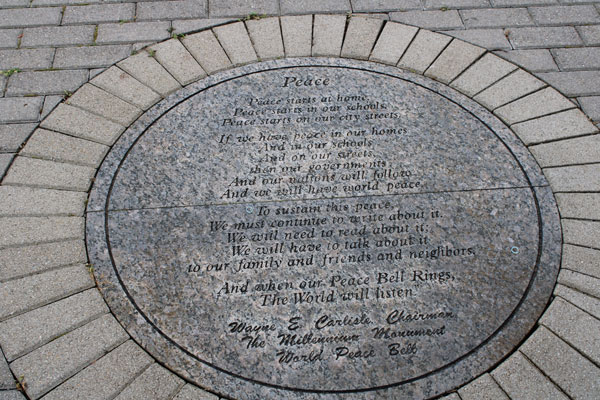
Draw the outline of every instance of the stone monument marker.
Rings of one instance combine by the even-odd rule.
[[[351,61],[304,59],[261,63],[214,75],[181,91],[154,108],[127,131],[107,157],[101,169],[88,206],[88,247],[98,283],[111,309],[133,338],[160,362],[183,377],[212,392],[239,399],[276,398],[330,399],[425,398],[453,389],[491,368],[519,344],[541,313],[551,293],[560,255],[558,219],[550,190],[535,161],[511,131],[486,110],[444,85],[392,68]]]

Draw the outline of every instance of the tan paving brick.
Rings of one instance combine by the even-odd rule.
[[[417,33],[417,34],[413,41],[400,59],[398,67],[403,68],[422,73],[426,70],[446,46],[450,42],[451,38],[447,36],[428,31],[422,30]]]
[[[383,20],[372,18],[352,17],[349,22],[343,44],[341,54],[342,57],[361,59],[365,60],[369,58],[374,45],[383,24]]]
[[[233,64],[237,66],[257,61],[257,57],[243,22],[239,22],[232,24],[226,25],[213,28],[214,33]]]
[[[27,186],[52,189],[57,189],[79,191],[87,191],[91,185],[92,179],[95,173],[95,169],[89,167],[50,161],[18,156],[14,161],[11,167],[5,177],[3,183],[8,185]]]
[[[557,193],[555,196],[559,207],[560,213],[563,218],[588,219],[600,220],[600,193]]]
[[[170,72],[173,77],[182,85],[186,85],[206,76],[206,73],[190,53],[186,49],[180,41],[176,39],[172,39],[153,46],[150,49],[155,52],[154,57],[166,70]]]
[[[387,22],[384,27],[373,49],[370,60],[387,64],[396,65],[403,54],[418,31],[418,28],[393,22]]]
[[[13,248],[0,249],[0,264],[4,267],[0,269],[0,281],[18,278],[33,274],[37,274],[57,267],[83,263],[87,262],[87,257],[83,237],[73,240],[69,240],[50,243],[24,246]]]
[[[11,368],[20,376],[24,376],[28,378],[27,394],[33,398],[37,398],[93,362],[106,353],[125,341],[128,336],[111,314],[101,317],[61,337],[15,361],[11,364]]]
[[[600,319],[600,299],[595,298],[587,295],[580,292],[567,287],[560,284],[557,284],[555,288],[554,295],[559,297],[588,313],[596,318]]]
[[[563,239],[565,243],[595,248],[596,249],[600,249],[600,241],[598,240],[600,237],[600,221],[576,220],[563,218],[561,221],[563,229]]]
[[[561,269],[557,282],[563,285],[594,297],[600,298],[600,278],[598,278],[577,272],[565,269]]]
[[[114,400],[145,400],[149,398],[156,400],[170,400],[176,392],[183,386],[184,381],[179,378],[171,372],[164,368],[158,364],[154,363],[119,394]]]
[[[597,333],[600,329],[600,321],[589,314],[559,298],[556,298],[541,318],[540,323],[549,329],[553,333],[596,363],[600,362],[600,338]]]
[[[84,110],[65,104],[61,104],[39,125],[43,128],[60,132],[107,145],[112,145],[124,130],[124,126],[115,123],[104,118],[90,113]]]
[[[440,55],[429,68],[425,71],[425,75],[445,83],[449,83],[453,80],[485,52],[485,49],[457,40],[453,40]]]
[[[177,81],[163,66],[158,63],[155,58],[151,57],[147,52],[143,51],[122,61],[117,64],[121,69],[125,71],[139,81],[149,87],[162,96],[165,97],[176,90],[182,88]]]
[[[73,192],[62,190],[56,190],[22,187],[5,185],[0,187],[0,216],[33,216],[60,215],[69,216],[71,215],[82,216],[84,211],[87,195],[81,192]]]
[[[510,400],[503,391],[489,374],[485,374],[459,389],[458,392],[462,400]]]
[[[581,165],[564,167],[546,168],[544,172],[554,192],[581,192],[600,191],[600,182],[597,178],[600,174],[600,164],[592,164],[588,165]]]
[[[495,110],[494,113],[511,125],[520,122],[536,118],[568,109],[574,108],[576,106],[553,88],[545,88],[510,103]]]
[[[29,352],[109,312],[108,308],[97,289],[93,288],[61,300],[33,310],[0,323],[0,343],[7,359],[11,361]]]
[[[493,110],[499,107],[537,90],[545,86],[544,82],[536,78],[523,70],[519,69],[501,79],[486,89],[477,94],[473,99],[487,107],[488,109]]]
[[[342,15],[315,15],[314,19],[313,34],[312,55],[316,57],[327,56],[337,57],[340,55],[342,46],[346,23],[346,17]]]
[[[450,86],[472,97],[490,86],[516,69],[514,65],[492,54],[488,53],[471,66],[450,84]]]
[[[91,83],[120,98],[129,103],[133,104],[142,109],[145,110],[160,100],[161,96],[122,70],[117,67],[112,67],[91,80]]]
[[[3,283],[0,289],[1,296],[0,297],[0,321],[14,316],[48,304],[60,299],[93,287],[94,283],[87,269],[82,265],[76,265],[46,272]],[[60,228],[59,224],[56,228]]]
[[[263,19],[246,21],[246,26],[257,55],[260,60],[265,60],[284,57],[285,53],[284,50],[279,18],[265,18]]]
[[[576,109],[570,110],[534,119],[521,123],[513,124],[511,127],[524,143],[528,145],[559,139],[564,139],[594,133],[598,131],[596,127],[592,124],[582,112]],[[568,102],[556,99],[550,110],[559,107],[561,102],[565,106],[569,106]],[[535,102],[540,102],[544,100],[536,99]],[[535,112],[532,106],[531,113]],[[521,104],[525,103],[517,101]],[[513,108],[516,109],[518,105]]]
[[[112,399],[132,380],[154,361],[136,344],[129,340],[101,358],[44,396],[44,400],[67,400],[90,399]]]
[[[307,15],[305,16],[285,16],[280,18],[285,53],[287,57],[295,57],[310,56],[312,51],[312,16]]]
[[[91,84],[86,84],[66,100],[66,103],[83,109],[94,114],[98,115],[124,126],[128,126],[140,116],[142,112],[141,109]]]
[[[541,167],[558,166],[600,162],[600,135],[595,135],[591,136],[586,136],[579,138],[575,138],[533,146],[529,148]]]
[[[108,150],[108,146],[87,140],[76,138],[56,132],[43,129],[37,129],[19,154],[33,158],[39,158],[53,161],[83,165],[95,168],[100,164],[104,156]]]
[[[209,74],[228,68],[232,65],[227,55],[216,38],[211,30],[189,35],[182,39],[182,42],[199,63],[205,71]]]

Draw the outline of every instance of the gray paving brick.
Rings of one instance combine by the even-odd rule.
[[[508,37],[514,48],[518,48],[522,49],[529,48],[551,48],[582,45],[583,43],[574,27],[563,26],[561,27],[534,27],[512,28],[509,30]]]
[[[10,390],[8,391],[1,391],[0,394],[0,399],[3,400],[26,400],[25,396],[20,391],[16,390]]]
[[[54,189],[81,191],[87,191],[91,185],[91,181],[95,173],[95,169],[88,167],[49,161],[24,157],[17,157],[3,180],[3,184],[9,184],[21,186],[27,186]]]
[[[582,293],[569,288],[563,285],[557,284],[554,292],[555,296],[558,296],[572,304],[597,318],[600,318],[600,300],[586,295]]]
[[[170,26],[170,22],[157,21],[153,22],[132,22],[120,24],[116,23],[98,24],[96,43],[101,44],[130,43],[134,42],[147,41],[152,42],[167,39],[170,35],[169,31]]]
[[[87,84],[82,87],[73,95],[66,100],[66,103],[80,108],[113,121],[124,126],[128,126],[143,113],[141,109],[91,84]]]
[[[577,96],[600,95],[600,71],[575,71],[571,72],[550,72],[537,74],[540,78],[544,80],[567,96],[572,97]]]
[[[563,235],[563,239],[565,243],[589,247],[600,249],[600,243],[597,241],[600,234],[600,221],[577,220],[571,219],[562,219]]]
[[[0,124],[0,151],[7,152],[14,152],[18,150],[23,142],[28,138],[35,128],[37,124],[33,123],[29,123],[27,124]]]
[[[418,0],[351,0],[354,12],[358,12],[397,11],[418,10],[422,10],[422,3]]]
[[[545,88],[510,103],[495,110],[494,113],[512,125],[520,122],[576,107],[568,100],[553,88]],[[544,132],[549,135],[553,133]]]
[[[389,64],[396,65],[403,54],[418,31],[418,28],[393,22],[387,22],[384,27],[374,47],[369,60]]]
[[[280,5],[282,14],[316,13],[328,12],[332,13],[351,12],[352,8],[349,0],[281,0]]]
[[[600,45],[600,25],[591,25],[589,26],[582,26],[576,27],[586,45]]]
[[[18,43],[18,37],[21,33],[21,29],[0,29],[0,48],[16,48]]]
[[[150,49],[154,51],[154,58],[182,85],[186,85],[206,76],[206,73],[194,58],[187,50],[180,41],[176,39],[172,39],[153,46]]]
[[[585,165],[551,168],[544,169],[544,172],[554,192],[579,192],[600,191],[600,183],[597,177],[600,176],[600,164],[593,164],[591,165]],[[593,239],[597,241],[594,237]]]
[[[114,400],[145,400],[149,398],[156,400],[170,400],[185,382],[179,378],[168,370],[156,363],[154,363],[119,394]]]
[[[30,0],[4,0],[0,6],[0,8],[9,8],[16,7],[29,6]]]
[[[424,30],[420,30],[408,48],[398,62],[398,67],[404,68],[418,72],[423,73],[452,39],[450,37]]]
[[[453,80],[485,52],[485,49],[459,40],[453,40],[440,55],[429,68],[425,71],[425,75],[445,83],[449,83]]]
[[[230,59],[234,66],[240,65],[257,61],[257,57],[252,45],[244,24],[241,22],[217,27],[216,26],[213,30],[218,40]],[[285,45],[285,31],[282,26],[284,41]]]
[[[43,119],[47,117],[49,113],[53,111],[64,99],[66,95],[54,95],[50,96],[45,96],[44,100],[44,104],[40,115],[40,119]]]
[[[54,7],[52,8],[27,8],[5,9],[0,9],[0,28],[6,28],[32,26],[47,25],[59,25],[61,18],[61,7]]]
[[[4,176],[6,172],[14,157],[14,154],[0,154],[0,176]]]
[[[567,287],[571,288],[588,295],[598,298],[600,298],[600,279],[574,271],[570,271],[565,269],[561,269],[557,282]]]
[[[4,320],[53,302],[90,288],[94,286],[94,282],[84,265],[76,265],[50,271],[6,282],[0,288],[0,306],[0,320]],[[48,224],[56,222],[55,229],[68,228],[72,235],[81,234],[81,232],[75,232],[83,229],[83,218],[67,218],[47,217],[45,218],[27,218],[23,223],[41,223],[37,230],[46,230],[46,237],[57,236],[52,231],[53,227]],[[35,232],[34,226],[28,225]]]
[[[117,64],[118,66],[139,81],[165,97],[170,93],[180,88],[179,84],[154,58],[149,56],[146,52],[143,52],[130,57]],[[209,32],[211,36],[213,34]]]
[[[37,274],[44,271],[58,267],[79,263],[84,263],[88,260],[83,239],[73,240],[28,246],[13,248],[8,248],[0,250],[0,263],[4,267],[0,269],[0,281],[22,277],[32,274]]]
[[[320,56],[332,56],[337,57],[340,55],[342,46],[346,23],[346,16],[320,15],[315,15],[314,20],[313,32],[312,55],[317,57]]]
[[[592,120],[596,121],[600,120],[600,96],[591,96],[589,97],[580,97],[576,100],[578,100],[583,110]]]
[[[66,7],[61,25],[96,23],[107,22],[115,22],[132,20],[135,15],[135,4],[131,3],[118,3],[114,4],[86,5]]]
[[[513,125],[512,128],[523,141],[527,145],[553,140],[564,139],[593,133],[597,132],[597,128],[577,109],[574,109]]]
[[[307,15],[305,16],[285,16],[280,19],[285,52],[287,57],[293,57],[310,56],[312,51],[312,16]]]
[[[466,30],[443,31],[443,33],[468,42],[485,48],[489,50],[503,50],[512,48],[502,29],[468,29]]]
[[[41,123],[40,127],[68,134],[85,139],[108,145],[112,145],[117,138],[124,129],[124,127],[106,119],[90,113],[81,109],[65,104],[61,104]]]
[[[262,60],[284,57],[285,53],[284,50],[279,18],[275,17],[271,18],[265,18],[257,20],[250,20],[246,21],[246,26],[258,57]]]
[[[112,315],[105,315],[61,337],[15,361],[11,364],[11,368],[20,376],[26,376],[29,382],[27,392],[32,398],[37,398],[59,384],[126,340],[127,335]]]
[[[587,47],[583,48],[574,48],[556,49],[552,51],[561,70],[562,71],[574,70],[599,69],[600,67],[600,47]]]
[[[565,218],[590,219],[600,220],[600,194],[596,193],[557,193],[556,197],[560,210],[561,216]],[[599,264],[600,266],[600,258],[598,258]]]
[[[524,6],[533,5],[552,4],[556,4],[558,0],[490,0],[494,7],[511,6]]]
[[[459,389],[458,393],[459,393],[461,400],[510,400],[489,374],[485,374]]]
[[[0,216],[33,216],[56,215],[72,216],[73,215],[82,216],[84,211],[87,196],[83,193],[60,190],[53,190],[3,185],[5,186],[0,186]]]
[[[185,18],[200,18],[207,17],[207,0],[176,0],[174,1],[163,1],[141,2],[137,4],[137,21],[166,19]]]
[[[275,15],[279,14],[279,4],[278,0],[257,0],[253,1],[239,0],[211,0],[209,3],[209,13],[210,17],[244,17],[252,14],[265,15]]]
[[[596,399],[600,389],[600,369],[555,335],[543,327],[536,330],[520,349],[531,361],[565,391],[571,398],[591,400]]]
[[[466,28],[486,28],[522,26],[534,25],[534,24],[526,8],[514,8],[492,9],[485,9],[463,10],[459,11]]]
[[[65,94],[65,92],[72,92],[88,80],[88,72],[85,70],[62,70],[58,71],[31,71],[21,72],[12,75],[9,79],[6,91],[8,95],[51,94]]]
[[[172,26],[176,34],[185,33],[193,32],[220,25],[227,23],[236,21],[236,18],[204,18],[200,19],[194,19],[176,20],[172,21]]]
[[[177,394],[172,400],[218,400],[218,397],[199,388],[193,385],[186,384]]]
[[[566,400],[568,399],[559,389],[521,354],[522,353],[516,352],[494,370],[490,373],[508,395],[513,399],[555,399]]]
[[[423,0],[424,8],[427,9],[457,9],[480,8],[489,8],[490,4],[489,0]]]
[[[49,46],[53,47],[60,46],[78,45],[91,44],[94,39],[95,26],[91,25],[83,25],[81,26],[57,26],[47,27],[25,28],[21,42],[21,47],[30,47]]]
[[[521,66],[531,72],[538,72],[557,71],[558,67],[555,62],[549,50],[545,49],[531,49],[527,50],[522,50],[500,51],[494,52],[498,55],[512,62]]]
[[[108,308],[97,289],[93,288],[17,316],[0,323],[0,343],[7,359],[11,361],[42,346],[51,341],[109,312]]]
[[[596,23],[600,22],[600,17],[593,5],[567,5],[563,6],[543,7],[530,7],[529,10],[535,22],[539,25],[562,25],[579,24]]]
[[[439,30],[450,29],[463,29],[464,27],[457,10],[436,11],[417,11],[395,12],[391,13],[390,16],[391,20],[417,26],[422,28]]]
[[[2,391],[15,388],[15,380],[1,351],[0,352],[0,391]],[[0,399],[4,399],[2,396]]]
[[[91,83],[144,110],[145,110],[160,100],[160,95],[141,83],[130,75],[116,67],[112,67],[91,80]]]
[[[6,70],[14,68],[17,68],[21,70],[32,69],[40,69],[47,68],[51,66],[54,53],[54,49],[46,48],[44,49],[30,49],[8,50],[0,50],[0,70]]]
[[[471,66],[452,82],[450,86],[472,97],[496,82],[516,69],[515,66],[500,58],[492,54],[486,54]]]
[[[148,355],[133,341],[129,340],[95,362],[47,394],[43,399],[50,400],[106,399],[112,399],[131,381],[153,362],[152,358]]]
[[[53,68],[89,68],[106,67],[111,65],[118,61],[123,59],[131,54],[131,45],[107,45],[105,46],[89,46],[79,47],[57,48],[53,64]]]
[[[600,162],[600,135],[595,135],[563,140],[556,142],[542,144],[530,147],[529,150],[531,151],[541,167],[559,166]]]
[[[341,52],[341,56],[344,57],[367,60],[370,55],[383,24],[383,21],[379,19],[358,17],[352,17],[349,22]]]
[[[76,138],[56,132],[43,129],[38,129],[34,133],[21,152],[20,155],[54,161],[83,165],[96,168],[101,163],[104,156],[108,150],[108,146],[82,139]]]
[[[556,298],[541,318],[541,323],[552,331],[556,335],[584,354],[596,363],[600,360],[600,339],[597,334],[600,329],[600,321],[583,311],[559,298]]]
[[[11,122],[18,122],[37,121],[43,104],[43,97],[22,97],[18,98],[0,98],[0,123]]]
[[[524,71],[519,69],[505,77],[480,93],[474,99],[489,108],[494,109],[498,107],[536,90],[544,86],[543,82]]]

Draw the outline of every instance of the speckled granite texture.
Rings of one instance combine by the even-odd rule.
[[[217,74],[179,91],[147,112],[121,137],[101,167],[88,205],[87,230],[88,251],[101,289],[112,310],[135,340],[166,366],[211,391],[238,398],[423,398],[446,392],[479,375],[515,348],[537,320],[551,293],[559,264],[560,231],[554,198],[534,159],[508,129],[480,106],[447,87],[425,78],[369,63],[321,59],[291,60],[260,63]]]

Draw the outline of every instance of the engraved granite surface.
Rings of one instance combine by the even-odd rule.
[[[88,204],[87,225],[88,252],[100,287],[113,312],[136,341],[171,370],[213,392],[239,399],[274,398],[428,398],[455,388],[486,371],[513,350],[532,327],[548,301],[560,262],[560,229],[554,199],[536,162],[509,129],[479,105],[445,86],[422,77],[370,63],[340,60],[307,59],[264,62],[219,73],[180,91],[144,114],[117,142],[101,167]]]

